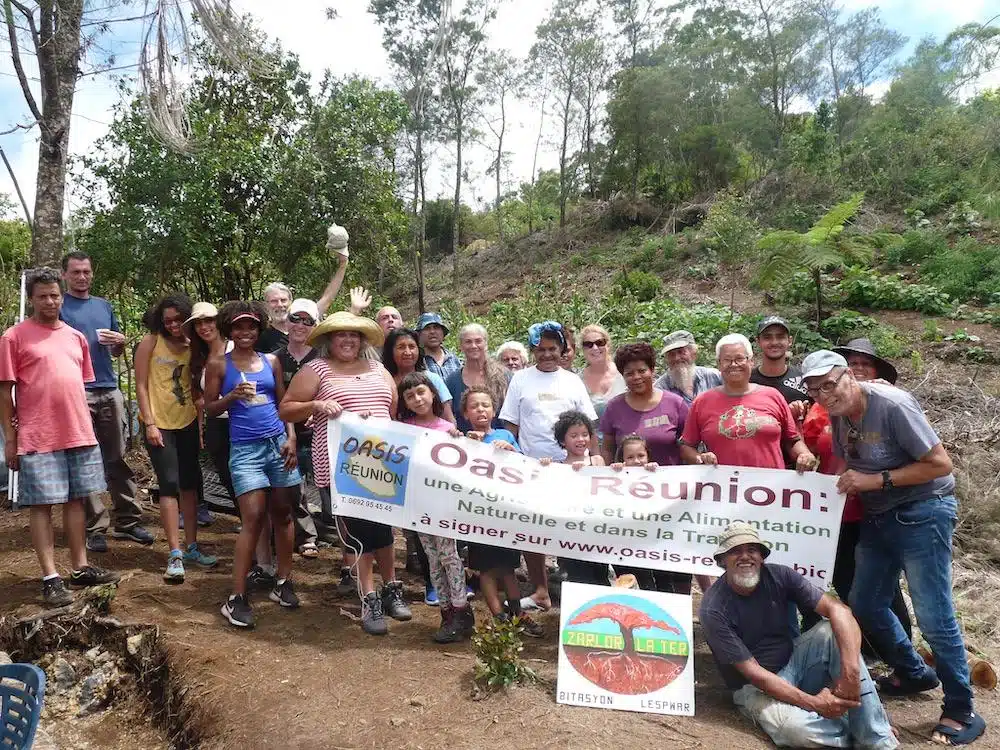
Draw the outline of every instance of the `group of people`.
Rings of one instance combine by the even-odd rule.
[[[945,700],[934,738],[951,745],[974,741],[986,726],[974,709],[965,651],[951,596],[951,540],[957,508],[950,459],[913,396],[894,385],[897,371],[865,339],[807,355],[800,369],[790,364],[792,331],[781,317],[762,319],[754,343],[741,334],[726,334],[715,343],[716,368],[697,365],[698,344],[687,330],[668,333],[659,356],[648,342],[614,346],[608,330],[589,324],[577,336],[559,321],[540,321],[527,330],[527,343],[505,342],[491,355],[486,329],[473,322],[457,331],[461,357],[444,347],[449,326],[437,313],[422,313],[410,329],[394,306],[363,316],[371,301],[364,289],[351,289],[351,310],[325,314],[342,284],[348,260],[345,255],[320,300],[297,299],[279,282],[266,287],[263,302],[193,303],[183,294],[165,296],[146,315],[147,332],[135,350],[136,390],[145,446],[156,474],[160,517],[169,548],[163,579],[183,583],[186,565],[215,568],[218,559],[198,544],[199,451],[205,447],[239,511],[241,526],[234,553],[232,591],[220,611],[234,627],[254,627],[250,590],[261,587],[281,607],[299,607],[292,580],[293,552],[315,557],[320,524],[342,547],[339,590],[361,596],[361,628],[374,635],[387,633],[386,617],[404,622],[413,616],[395,566],[394,529],[372,521],[333,516],[327,424],[345,412],[448,432],[549,463],[655,469],[680,463],[819,471],[839,475],[838,488],[848,496],[833,582],[839,602],[787,567],[764,563],[769,551],[753,527],[735,524],[723,535],[715,558],[724,572],[718,579],[700,575],[702,628],[734,700],[778,745],[889,748],[898,745],[878,695],[910,695],[943,685]],[[73,600],[55,566],[51,507],[61,505],[71,560],[70,587],[116,582],[117,575],[87,560],[105,534],[147,545],[155,540],[141,525],[134,478],[123,458],[123,402],[112,365],[127,343],[108,301],[89,294],[94,272],[89,257],[75,251],[64,258],[62,273],[40,268],[26,277],[32,316],[0,336],[0,403],[8,463],[20,472],[18,503],[28,509],[45,602],[58,607]],[[494,619],[518,618],[527,636],[544,634],[528,613],[551,608],[550,571],[542,554],[522,553],[532,593],[522,598],[515,572],[522,562],[519,551],[421,534],[407,541],[425,576],[425,603],[440,606],[441,622],[433,640],[446,644],[469,636],[474,626],[466,569],[478,571],[483,597]],[[558,566],[568,580],[607,585],[613,575],[634,574],[642,588],[690,594],[691,575],[561,559]],[[936,659],[933,670],[916,653],[899,581],[905,572],[918,624]],[[862,649],[894,669],[875,686],[865,667]],[[310,514],[303,489],[310,482],[318,489],[321,511]],[[114,500],[110,514],[96,497],[108,487]],[[577,345],[585,364],[575,370]]]

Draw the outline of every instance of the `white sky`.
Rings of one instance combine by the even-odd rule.
[[[381,30],[366,10],[368,0],[234,0],[235,6],[254,15],[268,36],[279,38],[285,48],[299,55],[304,68],[318,81],[326,67],[339,75],[357,73],[390,85],[389,68],[381,43]],[[911,43],[928,34],[942,37],[958,25],[970,21],[986,21],[1000,13],[1000,0],[887,0],[878,4],[888,25],[911,37]],[[84,78],[78,87],[71,133],[71,152],[82,154],[107,130],[112,108],[119,96],[113,82],[107,77]],[[544,19],[553,0],[506,0],[490,30],[490,46],[525,57],[534,39],[534,28]],[[529,178],[539,122],[538,105],[524,100],[509,108],[508,147],[512,153],[508,181],[511,187]],[[36,132],[21,132],[0,136],[0,144],[8,155],[29,204],[33,208],[37,147]],[[5,40],[0,45],[0,132],[27,119],[27,110],[17,85]],[[476,206],[476,199],[490,201],[493,196],[493,181],[485,172],[491,158],[485,147],[472,146],[466,156],[470,183],[463,188],[466,202]],[[453,154],[451,145],[442,145],[433,154],[429,182],[430,195],[450,195],[453,191]],[[135,60],[139,29],[134,25],[120,28],[111,41],[122,65]],[[540,168],[552,168],[558,163],[553,139],[546,137],[539,162]],[[13,186],[5,170],[0,168],[0,191],[13,195]],[[845,0],[849,10],[876,4],[862,0]],[[340,18],[327,22],[325,8],[336,7]],[[990,76],[991,85],[1000,84],[1000,76]],[[26,62],[33,69],[33,59]]]

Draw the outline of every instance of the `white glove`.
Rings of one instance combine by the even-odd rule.
[[[349,252],[348,248],[349,234],[345,228],[334,223],[328,229],[328,239],[326,244],[326,248],[331,251],[348,258]]]

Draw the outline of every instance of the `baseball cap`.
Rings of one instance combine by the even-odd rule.
[[[661,355],[673,350],[689,346],[692,346],[696,344],[693,334],[685,330],[677,330],[663,337],[664,346],[661,351]]]
[[[836,367],[848,367],[848,363],[842,355],[830,350],[819,350],[808,355],[804,360],[802,364],[802,378],[805,379],[821,376],[826,374]]]
[[[789,325],[784,319],[779,316],[768,316],[759,322],[756,329],[756,334],[758,337],[769,327],[777,325],[785,329],[789,334],[791,333]]]
[[[305,313],[316,323],[320,318],[317,304],[312,300],[304,298],[297,298],[291,304],[288,311],[289,318],[299,313]]]
[[[196,302],[193,307],[191,316],[184,322],[185,326],[195,320],[204,319],[218,318],[218,310],[214,304],[207,302]]]

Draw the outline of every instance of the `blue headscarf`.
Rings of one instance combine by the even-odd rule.
[[[551,332],[557,335],[564,348],[566,345],[566,341],[562,325],[558,322],[549,320],[531,325],[528,330],[528,342],[531,347],[537,347],[540,342],[542,333]]]

